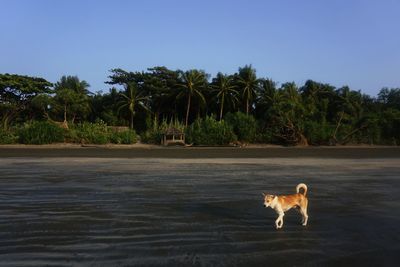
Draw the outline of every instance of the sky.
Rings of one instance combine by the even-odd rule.
[[[0,72],[42,77],[51,82],[56,82],[64,75],[75,75],[91,84],[90,90],[107,92],[110,86],[104,83],[112,68],[121,68],[128,71],[142,71],[155,66],[165,66],[171,69],[202,69],[213,76],[218,72],[232,74],[247,64],[251,64],[257,71],[257,77],[270,78],[280,84],[294,81],[300,86],[309,79],[339,87],[347,85],[352,89],[375,97],[382,87],[400,87],[400,0],[338,0],[332,1],[310,0],[240,0],[131,0],[96,1],[82,0],[0,0]]]

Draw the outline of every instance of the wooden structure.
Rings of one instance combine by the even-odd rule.
[[[171,145],[185,145],[185,134],[177,128],[171,127],[166,130],[163,135],[162,142],[161,140],[162,145],[166,146]]]
[[[114,132],[118,132],[117,133],[128,131],[130,128],[126,126],[108,126],[106,127]]]

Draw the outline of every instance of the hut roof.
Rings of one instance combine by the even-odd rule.
[[[182,131],[174,127],[171,127],[167,129],[164,133],[166,135],[180,135],[185,134]]]

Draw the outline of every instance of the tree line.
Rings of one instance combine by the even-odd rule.
[[[242,128],[255,127],[255,133],[247,142],[275,143],[289,145],[330,145],[354,143],[381,144],[398,145],[400,141],[400,88],[382,88],[376,98],[345,86],[337,88],[329,84],[309,80],[300,86],[292,82],[279,84],[270,79],[257,76],[256,71],[251,65],[246,65],[233,74],[219,73],[213,77],[201,70],[171,70],[165,67],[155,67],[139,72],[133,72],[120,69],[111,69],[106,83],[111,86],[108,92],[91,93],[87,82],[75,76],[64,76],[57,82],[53,84],[42,78],[11,74],[0,74],[0,113],[2,130],[7,131],[24,123],[44,120],[62,122],[66,125],[100,121],[110,125],[120,126],[126,125],[140,134],[148,131],[159,121],[178,121],[187,129],[197,120],[213,117],[215,121],[222,122],[228,117],[232,121],[236,113],[237,124],[251,119],[252,123]]]

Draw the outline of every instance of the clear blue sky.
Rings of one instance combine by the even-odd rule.
[[[374,96],[383,87],[400,87],[400,0],[337,0],[333,1],[311,0],[298,1],[252,0],[247,1],[221,0],[180,0],[107,1],[13,0],[0,0],[0,73],[12,73],[44,77],[54,83],[63,75],[77,75],[91,84],[90,90],[107,92],[110,86],[104,84],[111,68],[120,68],[131,71],[140,71],[155,66],[165,66],[172,69],[200,68],[213,75],[220,71],[224,73],[234,73],[241,65],[252,64],[257,70],[258,76],[271,78],[279,83],[294,81],[300,85],[308,79],[329,83],[335,86],[348,85],[352,88]]]

